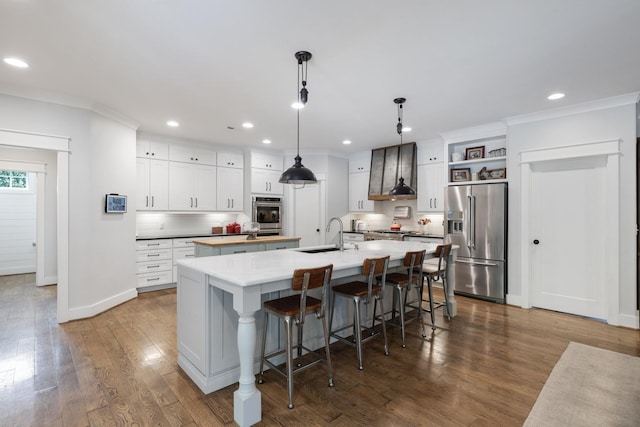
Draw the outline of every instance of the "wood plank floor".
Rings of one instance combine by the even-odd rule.
[[[287,408],[285,379],[267,372],[265,384],[259,385],[263,399],[263,426],[326,426],[521,425],[526,418],[549,374],[569,342],[574,341],[640,357],[640,335],[638,331],[610,326],[593,320],[542,310],[526,310],[457,296],[459,315],[451,322],[444,321],[438,311],[438,329],[425,340],[415,322],[409,326],[406,349],[401,348],[399,329],[390,329],[390,356],[384,357],[381,340],[374,340],[364,346],[365,371],[358,371],[355,350],[340,343],[332,345],[336,387],[328,389],[325,366],[296,375],[293,411]],[[56,323],[56,286],[36,288],[34,275],[0,276],[0,426],[206,426],[233,425],[233,386],[205,396],[176,365],[176,290],[147,293],[93,318],[60,325]]]

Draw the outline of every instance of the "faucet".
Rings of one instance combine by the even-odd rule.
[[[334,220],[338,221],[339,225],[340,225],[339,236],[339,251],[344,251],[343,227],[343,224],[340,218],[336,217],[332,217],[329,221],[328,226],[327,224],[326,232],[329,232],[331,224]]]

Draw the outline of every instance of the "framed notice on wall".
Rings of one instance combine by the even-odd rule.
[[[127,195],[111,194],[107,194],[105,198],[105,213],[127,213]]]

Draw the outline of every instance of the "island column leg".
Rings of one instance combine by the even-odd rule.
[[[261,421],[261,394],[258,390],[255,383],[255,375],[253,369],[253,357],[255,352],[256,340],[256,333],[255,312],[239,312],[238,331],[237,337],[240,368],[239,388],[234,393],[234,420],[242,427],[248,427]]]
[[[455,299],[454,293],[455,285],[455,261],[457,257],[457,249],[452,249],[449,255],[447,262],[446,270],[447,284],[447,294],[448,304],[447,308],[451,317],[455,317],[457,314],[457,303]],[[447,315],[446,314],[443,310],[443,315]]]

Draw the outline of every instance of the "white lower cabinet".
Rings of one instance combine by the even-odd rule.
[[[137,285],[138,291],[161,285],[165,285],[173,282],[172,263],[172,239],[137,240],[136,250]]]

